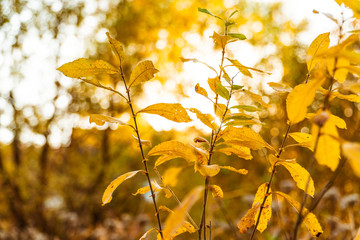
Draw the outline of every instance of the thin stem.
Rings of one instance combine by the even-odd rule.
[[[225,219],[231,230],[236,240],[240,240],[239,235],[238,237],[238,232],[232,220],[227,212],[227,211],[224,206],[222,199],[219,197],[217,197],[215,198],[221,210],[223,215],[224,215]]]
[[[151,182],[147,164],[147,160],[145,157],[138,126],[135,113],[133,107],[130,94],[130,88],[128,88],[125,79],[123,72],[122,66],[120,64],[121,76],[126,90],[127,96],[128,104],[130,108],[132,116],[134,123],[135,130],[137,137],[140,150],[145,171],[145,174],[149,185],[154,207],[159,229],[159,232],[161,236],[161,239],[163,239],[162,227],[161,223],[160,216],[156,202],[155,195]]]
[[[273,180],[273,178],[276,172],[276,163],[273,167],[271,175],[268,183],[267,184],[266,192],[263,200],[260,206],[259,213],[254,227],[251,235],[250,240],[254,239],[254,238],[256,234],[256,230],[261,218],[261,215],[265,205],[265,203],[267,199],[270,194],[271,185]],[[276,156],[279,159],[283,151],[286,140],[290,131],[291,126],[289,123],[287,130],[280,148],[279,151]]]
[[[201,240],[201,233],[204,227],[204,231],[203,234],[204,240],[206,240],[206,225],[205,227],[206,219],[206,210],[209,186],[210,180],[206,175],[204,184],[205,186],[203,200],[202,214],[201,218],[198,232],[199,234],[199,240]],[[216,132],[213,129],[212,131],[210,139],[210,144],[208,161],[208,165],[210,165],[216,140],[221,129],[222,124],[225,116],[227,112],[228,107],[231,96],[231,90],[230,93],[229,99],[227,103],[227,107],[224,112],[222,120],[220,125]],[[225,58],[226,46],[224,46],[222,50],[221,67],[224,67],[223,66],[224,60]],[[216,94],[215,99],[214,110],[216,115],[216,113],[218,105],[218,94]],[[219,81],[221,78],[222,72],[222,68],[220,70],[219,77]],[[227,35],[227,27],[225,24],[225,35]]]

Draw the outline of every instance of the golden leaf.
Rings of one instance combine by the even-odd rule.
[[[237,226],[239,229],[240,233],[244,234],[245,232],[255,224],[255,217],[257,213],[259,210],[261,204],[259,203],[255,203],[257,204],[253,204],[252,208],[250,208],[247,212],[244,217],[243,216],[239,222],[238,222]]]
[[[218,34],[214,31],[213,35],[209,37],[212,38],[213,38],[214,43],[219,47],[223,49],[224,49],[229,40],[233,39],[232,38],[226,35],[220,35]]]
[[[134,85],[140,84],[141,83],[152,79],[157,72],[160,72],[154,66],[152,61],[148,60],[145,60],[138,63],[133,70],[130,76],[130,81],[129,88]]]
[[[163,175],[163,184],[165,185],[172,186],[170,187],[176,186],[176,185],[178,181],[178,177],[177,177],[180,172],[181,172],[182,168],[183,167],[171,167],[167,169]]]
[[[230,109],[227,108],[225,104],[218,103],[216,107],[216,115],[220,118],[222,118],[226,110],[226,115],[227,117],[230,113],[231,115]]]
[[[185,198],[179,206],[175,208],[173,212],[169,215],[165,222],[165,227],[163,231],[164,240],[166,240],[170,239],[175,235],[177,230],[183,226],[185,221],[186,215],[190,209],[200,197],[201,194],[203,190],[203,187],[198,187],[194,189],[185,197]]]
[[[212,195],[214,198],[219,197],[219,198],[223,198],[223,190],[217,185],[211,185],[210,184],[209,189],[212,193]]]
[[[356,176],[360,177],[360,143],[354,142],[344,142],[346,143],[342,144],[342,150],[343,154],[348,160],[352,168],[352,169],[356,175]]]
[[[164,117],[169,120],[176,122],[188,122],[192,121],[189,116],[185,109],[186,108],[183,108],[181,104],[175,103],[174,104],[168,103],[157,103],[159,104],[154,104],[147,107],[139,111],[138,113],[141,113],[156,114],[160,116]]]
[[[303,207],[302,212],[303,217],[305,214],[305,218],[304,221],[307,228],[313,237],[319,237],[323,232],[323,231],[316,217],[313,213],[309,212],[307,208]],[[301,204],[295,200],[293,199],[288,195],[284,193],[276,191],[274,193],[284,198],[295,208],[297,212],[299,212],[301,208]]]
[[[161,205],[161,207],[160,205],[158,209],[164,211],[166,211],[170,213],[173,212],[172,210],[167,207],[163,205]]]
[[[315,97],[316,91],[322,84],[326,78],[322,77],[319,79],[315,79],[306,84],[301,84],[295,87],[289,94],[286,100],[286,107],[288,118],[291,124],[295,124],[301,121],[305,118],[307,111],[308,106],[312,103]]]
[[[110,43],[111,47],[119,62],[120,63],[119,65],[120,67],[122,63],[124,58],[125,53],[124,52],[124,48],[122,44],[118,41],[117,40],[112,38],[108,32],[106,34]]]
[[[204,124],[210,128],[215,131],[218,129],[218,126],[215,121],[214,117],[210,114],[205,114],[201,113],[198,109],[194,108],[190,108],[189,110],[194,113],[195,113],[198,119]]]
[[[268,82],[267,84],[276,91],[281,92],[289,92],[293,89],[291,87],[284,83]]]
[[[109,63],[105,61],[101,60],[91,60],[83,58],[81,58],[71,62],[67,63],[56,69],[61,72],[65,75],[65,76],[73,78],[80,78],[93,77],[100,74],[114,74],[119,72],[119,70]]]
[[[122,125],[127,125],[132,127],[132,126],[116,118],[115,118],[101,114],[91,114],[89,118],[89,123],[95,123],[96,125],[101,126],[105,124],[105,122],[114,123]]]
[[[251,154],[250,149],[247,147],[239,146],[235,144],[233,144],[233,145],[228,142],[224,145],[223,146],[229,145],[229,147],[222,147],[221,144],[217,146],[222,148],[220,148],[215,150],[215,151],[225,153],[223,154],[229,155],[234,154],[241,158],[248,160],[252,159],[253,157]]]
[[[244,175],[246,175],[248,172],[248,170],[244,169],[237,169],[231,166],[221,166],[221,169],[224,169],[234,172]]]
[[[272,196],[271,189],[269,189],[269,194],[265,202],[260,218],[259,225],[258,223],[257,230],[261,231],[262,232],[267,228],[267,224],[270,219],[271,219],[272,213],[271,206],[272,200]],[[267,187],[267,183],[263,183],[265,184],[260,185],[256,193],[254,201],[251,207],[255,207],[258,203],[259,204],[261,205],[264,199],[267,194],[266,191]],[[260,210],[259,208],[254,218],[255,222],[257,220]]]
[[[151,183],[153,191],[156,192],[163,191],[165,193],[165,197],[168,198],[170,198],[172,195],[170,191],[166,188],[161,187],[154,179]],[[135,194],[132,194],[135,196],[139,194],[145,194],[150,191],[150,186],[144,186],[146,187],[139,188]]]
[[[334,66],[335,62],[335,59],[333,58],[328,58],[327,60],[327,64],[328,70],[330,75],[334,75],[333,74],[334,67],[336,70],[334,77],[337,81],[341,83],[345,81],[348,74],[348,69],[344,68],[345,67],[350,65],[350,61],[348,59],[344,58],[337,58],[336,65],[336,69]]]
[[[211,90],[216,94],[217,94],[217,91],[218,85],[216,85],[221,83],[219,78],[218,76],[214,78],[208,78],[208,84]]]
[[[353,102],[360,103],[360,96],[353,94],[345,95],[338,92],[332,92],[332,95],[338,98],[350,101],[351,102]]]
[[[206,177],[212,177],[218,174],[220,170],[220,166],[216,164],[210,165],[206,165],[196,164],[196,168],[200,173],[202,175]]]
[[[273,149],[269,144],[264,141],[260,135],[251,129],[246,127],[240,128],[233,127],[229,126],[230,127],[225,128],[221,137],[226,141],[230,143],[230,144],[234,144],[250,148],[254,150],[256,150],[265,147],[271,149]]]
[[[261,70],[255,68],[249,67],[243,65],[237,60],[235,60],[227,58],[232,64],[234,66],[244,75],[249,77],[252,78],[252,75],[250,71],[248,70],[250,70],[266,74],[271,75],[271,73],[265,72]]]
[[[246,93],[245,94],[249,96],[253,101],[258,103],[264,107],[267,108],[271,106],[263,101],[262,96],[261,96],[250,91],[245,89],[241,90]]]
[[[200,86],[198,82],[195,87],[195,89],[196,93],[197,93],[206,97],[207,99],[208,97],[208,95],[205,89]]]
[[[232,81],[230,77],[226,71],[225,71],[224,67],[220,65],[221,66],[219,66],[222,73],[223,78],[231,85],[231,81]]]
[[[155,228],[152,228],[150,229],[145,233],[141,236],[139,240],[145,240],[145,239],[151,231],[155,230]]]
[[[307,53],[308,56],[311,57],[307,62],[308,72],[309,72],[322,60],[318,58],[316,58],[318,54],[327,50],[329,46],[330,42],[329,35],[330,33],[328,32],[326,33],[320,34],[319,36],[314,39],[312,43],[311,43]]]
[[[300,143],[304,143],[312,141],[312,135],[307,133],[297,132],[292,132],[294,133],[289,133],[288,135],[293,138],[296,142]]]
[[[305,191],[306,189],[306,193],[313,197],[314,197],[315,189],[313,180],[310,175],[308,171],[299,164],[295,162],[284,162],[282,161],[278,164],[284,166],[290,173],[293,179],[296,183],[297,187]],[[307,185],[308,182],[308,187]]]
[[[102,200],[102,205],[104,205],[108,203],[112,200],[112,195],[114,191],[121,183],[130,178],[134,177],[137,173],[142,172],[144,171],[140,170],[136,170],[138,171],[134,171],[126,173],[120,176],[111,182],[106,189],[103,195]]]
[[[162,155],[166,156],[163,161],[160,162],[155,164],[156,167],[165,162],[174,158],[181,157],[190,162],[196,161],[196,156],[193,151],[193,148],[178,141],[171,140],[173,141],[167,141],[159,144],[154,147],[148,152],[147,157],[152,156]]]

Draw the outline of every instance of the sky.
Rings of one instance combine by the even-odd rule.
[[[66,36],[63,36],[61,49],[48,35],[39,40],[36,33],[30,30],[24,45],[24,51],[31,59],[22,70],[24,77],[15,93],[19,106],[30,105],[42,105],[42,115],[51,117],[55,107],[51,103],[55,90],[52,76],[56,75],[63,85],[68,87],[72,85],[73,80],[65,77],[55,70],[57,66],[52,57],[56,51],[60,51],[59,63],[65,63],[84,56],[88,39],[98,26],[98,20],[95,15],[94,0],[85,0],[85,11],[88,15],[81,30],[68,26]],[[336,27],[335,23],[322,15],[312,13],[313,9],[322,12],[332,14],[335,18],[339,18],[341,9],[334,0],[283,0],[283,11],[286,16],[296,22],[301,22],[305,17],[309,22],[309,28],[305,32],[298,36],[298,40],[305,45],[309,45],[316,36],[324,32],[333,31]],[[156,80],[145,83],[144,88],[148,90],[144,92],[145,96],[137,102],[139,108],[145,107],[150,102],[178,102],[171,93],[167,94],[165,89],[176,90],[176,83],[169,81],[163,84]],[[200,59],[206,59],[210,65],[217,66],[218,58],[217,54],[211,50],[213,45],[212,40],[198,35],[188,33],[185,37],[191,40],[197,50],[187,54]],[[86,128],[91,127],[86,119],[81,119],[75,115],[70,115],[68,121],[60,122],[58,128],[52,129],[52,140],[50,140],[54,146],[59,146],[64,143],[64,133],[65,128],[65,139],[71,132],[70,126],[77,125]],[[21,58],[21,52],[16,52],[11,56],[0,56],[0,92],[4,93],[11,89],[16,80],[10,82],[6,76],[10,76],[10,67],[5,59],[11,58],[17,59]],[[205,75],[211,76],[212,73],[196,64],[184,64],[180,79],[189,79],[190,83],[195,85],[194,79],[198,79]],[[233,48],[234,52],[242,52],[242,56],[234,56],[247,66],[253,66],[260,59],[245,57],[258,54],[249,54],[257,50],[249,44],[244,43]],[[174,128],[180,130],[189,126],[184,124],[173,124],[161,117],[148,115],[144,118],[158,131]],[[213,112],[211,105],[199,96],[193,93],[193,88],[189,88],[187,94],[191,95],[192,99],[184,99],[180,102],[186,107],[196,102],[200,108],[209,113]],[[0,100],[0,110],[4,112],[0,117],[0,126],[7,126],[11,120],[11,114],[6,107],[5,102]],[[9,130],[0,127],[0,141],[7,143],[11,142],[12,134]],[[38,139],[29,133],[21,139],[25,142],[34,142],[40,145],[45,141],[40,135]],[[55,104],[59,107],[65,109],[70,100],[70,96],[63,95]],[[277,82],[281,80],[282,74],[280,69],[271,75],[267,80]],[[29,15],[25,13],[11,20],[14,26],[27,19]],[[106,41],[105,29],[101,29],[95,37],[95,41],[102,42]],[[5,44],[6,36],[4,32],[0,32],[0,43],[3,48],[10,47]],[[51,0],[55,9],[61,7],[61,1]],[[231,0],[227,0],[224,7],[229,7],[235,3]],[[74,38],[75,31],[80,31],[81,38]],[[124,114],[121,119],[127,121],[130,115]],[[209,29],[204,35],[212,35],[213,30]],[[259,2],[275,2],[272,0],[255,0]],[[101,8],[106,9],[106,1],[102,2]],[[198,128],[204,128],[201,124],[195,123]],[[345,11],[346,16],[351,15],[351,11]],[[162,96],[156,100],[153,96]],[[288,41],[285,36],[284,41]]]

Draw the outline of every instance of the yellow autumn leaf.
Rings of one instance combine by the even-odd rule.
[[[152,228],[150,229],[142,235],[139,239],[140,240],[145,240],[145,239],[151,231],[155,230],[155,228]]]
[[[231,113],[230,109],[227,108],[225,104],[218,103],[216,106],[216,116],[219,116],[217,117],[222,118],[226,110],[226,115],[227,117],[230,113],[231,115]],[[215,106],[214,107],[215,109]]]
[[[205,114],[201,113],[198,109],[194,108],[190,108],[189,110],[193,113],[195,113],[198,119],[204,124],[210,128],[215,131],[218,129],[218,126],[215,121],[214,117],[210,114]]]
[[[322,75],[320,78],[315,79],[311,81],[306,84],[301,84],[295,87],[289,94],[286,100],[286,107],[288,118],[291,124],[295,124],[301,121],[305,118],[307,111],[308,106],[312,103],[315,97],[316,91],[322,84],[325,79]]]
[[[327,50],[329,46],[330,42],[330,38],[329,37],[330,33],[329,32],[321,34],[317,37],[316,37],[310,45],[307,54],[309,58],[311,59],[307,60],[307,64],[308,72],[309,72],[323,59],[316,58],[318,54]]]
[[[231,79],[227,72],[225,71],[224,67],[220,65],[221,66],[219,66],[222,73],[222,77],[231,85]]]
[[[226,142],[226,144],[219,144],[218,146],[219,148],[214,151],[225,153],[223,154],[229,155],[234,154],[238,156],[240,158],[242,158],[246,160],[251,160],[253,157],[249,148],[247,147],[239,146],[235,144],[231,145],[231,140],[230,142]],[[222,147],[222,146],[226,146],[227,147]]]
[[[91,60],[83,58],[81,58],[71,62],[67,63],[56,69],[61,72],[65,75],[65,76],[73,78],[80,78],[93,77],[100,74],[112,74],[119,73],[119,70],[108,62],[101,60]]]
[[[159,104],[154,104],[147,107],[139,111],[138,112],[138,113],[142,113],[155,114],[163,117],[169,120],[176,122],[188,122],[192,121],[189,116],[185,109],[186,108],[183,108],[181,104],[175,103],[174,104],[170,103],[157,103]]]
[[[292,132],[294,133],[289,133],[288,135],[293,138],[296,142],[300,143],[304,143],[309,142],[312,140],[312,135],[307,133],[297,132]]]
[[[220,166],[216,164],[210,165],[206,165],[196,164],[196,171],[197,169],[200,173],[202,175],[206,177],[211,177],[215,176],[219,173],[220,169]]]
[[[304,221],[307,228],[313,237],[319,237],[323,232],[323,231],[316,217],[313,213],[309,212],[307,208],[303,207],[302,212],[303,217],[305,214],[305,218]],[[276,190],[275,194],[282,197],[288,201],[295,209],[298,213],[299,212],[301,208],[301,204],[295,200],[293,199],[288,195],[284,193],[277,191]]]
[[[231,58],[226,58],[227,60],[231,62],[234,67],[235,67],[244,75],[252,78],[252,75],[250,71],[248,70],[250,70],[266,74],[271,75],[271,73],[266,72],[259,69],[254,68],[245,66],[241,64],[238,60],[230,59]]]
[[[349,87],[351,91],[355,93],[360,94],[360,83],[354,83],[349,86]]]
[[[250,91],[245,89],[241,90],[248,96],[252,99],[252,101],[259,103],[261,105],[266,108],[270,107],[270,105],[269,104],[264,102],[262,98],[263,97]]]
[[[106,189],[103,195],[102,200],[102,205],[104,205],[108,203],[112,200],[112,195],[114,191],[121,183],[130,178],[134,177],[137,173],[142,172],[144,171],[142,170],[136,170],[138,171],[134,171],[126,173],[120,176],[111,182]]]
[[[313,180],[310,175],[308,171],[299,164],[295,162],[279,162],[279,165],[281,165],[285,167],[289,172],[296,183],[297,187],[305,191],[309,195],[313,197],[314,197],[315,189]],[[308,187],[307,185],[308,182]]]
[[[89,123],[95,123],[96,125],[101,126],[105,124],[105,122],[114,123],[122,125],[127,125],[132,127],[132,126],[116,118],[108,116],[101,114],[91,114],[89,118]]]
[[[281,92],[289,92],[293,89],[291,87],[284,83],[268,82],[267,84],[276,91]]]
[[[351,94],[345,95],[338,92],[332,92],[332,95],[340,99],[349,100],[347,101],[353,102],[360,103],[360,96],[353,94]]]
[[[208,78],[208,84],[211,90],[216,94],[217,94],[218,83],[219,84],[221,84],[221,82],[218,76],[214,78]]]
[[[346,143],[342,144],[342,152],[345,157],[346,157],[352,168],[352,169],[356,175],[356,176],[360,177],[360,143],[356,142],[344,142]]]
[[[163,183],[165,186],[169,185],[167,186],[173,187],[177,185],[178,179],[178,175],[182,170],[184,168],[180,167],[170,167],[164,172],[163,177]]]
[[[208,98],[208,94],[205,89],[200,86],[198,82],[195,87],[195,89],[196,93],[197,93],[204,96],[204,97]]]
[[[214,198],[219,197],[219,198],[223,198],[223,190],[217,185],[211,185],[210,184],[209,189],[212,193],[212,195]]]
[[[137,193],[133,194],[135,196],[139,194],[144,194],[150,191],[150,186],[147,186],[140,188],[135,192]]]
[[[346,123],[340,118],[336,116],[330,114],[328,119],[325,123],[321,129],[321,134],[319,138],[318,143],[317,149],[315,155],[316,160],[319,164],[327,166],[334,172],[338,165],[340,157],[340,144],[337,138],[339,137],[337,127],[342,128],[346,128]],[[318,134],[319,128],[317,124],[313,124],[312,132],[313,138],[314,143]]]
[[[213,38],[214,43],[219,47],[223,49],[224,49],[229,40],[233,39],[232,38],[226,35],[220,35],[218,34],[214,31],[213,35],[209,37],[212,38]]]
[[[193,151],[193,148],[178,141],[171,140],[173,141],[167,141],[159,144],[154,147],[148,152],[147,157],[151,156],[155,156],[162,155],[164,156],[162,160],[163,161],[156,162],[155,165],[156,167],[169,160],[179,157],[181,157],[190,162],[196,161],[196,156]]]
[[[345,81],[348,74],[348,69],[345,68],[345,67],[350,65],[350,61],[348,59],[339,57],[336,61],[336,69],[334,65],[335,63],[335,58],[328,58],[327,61],[327,65],[330,76],[331,74],[332,76],[335,68],[336,70],[334,77],[337,81],[341,83]]]
[[[255,224],[255,217],[257,213],[259,210],[261,204],[259,203],[255,203],[257,204],[253,204],[252,208],[250,208],[247,212],[244,217],[242,217],[240,221],[237,223],[237,227],[238,227],[241,234],[244,234],[250,228]]]
[[[160,210],[165,211],[170,213],[174,212],[173,211],[167,207],[163,205],[159,206],[158,210],[159,208],[159,212]]]
[[[145,60],[138,63],[133,70],[130,76],[129,84],[129,88],[134,85],[140,84],[141,83],[152,79],[157,72],[160,72],[154,66],[152,61],[150,60]]]
[[[231,166],[222,166],[219,168],[224,169],[234,172],[244,175],[246,175],[248,172],[248,170],[244,169],[237,169]]]
[[[165,240],[171,239],[176,233],[177,230],[183,226],[186,216],[187,213],[200,197],[201,194],[203,190],[203,187],[197,187],[191,191],[185,198],[179,206],[175,208],[173,212],[169,215],[165,222],[165,227],[163,231],[163,235],[164,239]]]
[[[163,192],[165,193],[165,197],[168,198],[170,198],[172,195],[170,191],[166,188],[161,187],[154,179],[151,183],[154,192],[164,191]],[[135,194],[132,194],[135,196],[139,194],[145,194],[150,191],[150,186],[144,186],[146,187],[139,188]]]
[[[262,232],[267,228],[267,224],[270,219],[271,219],[272,213],[271,205],[272,201],[272,195],[271,190],[269,187],[269,192],[264,205],[263,208],[260,218],[259,225],[258,223],[257,230],[261,231]],[[255,198],[253,202],[252,207],[254,207],[259,204],[261,205],[264,199],[267,194],[266,192],[267,188],[267,183],[263,183],[265,184],[260,185],[256,193]],[[256,222],[259,215],[260,209],[259,209],[254,217],[254,219]]]
[[[251,129],[246,127],[238,128],[230,126],[226,128],[225,128],[223,132],[221,137],[227,142],[231,143],[229,144],[234,144],[242,146],[247,147],[254,150],[260,149],[264,147],[271,149],[273,149],[269,144],[264,141],[260,135]]]
[[[112,38],[108,32],[106,34],[107,36],[112,49],[117,58],[118,62],[119,60],[119,65],[120,67],[122,63],[124,58],[125,53],[124,52],[124,48],[122,44],[118,41],[117,40]]]
[[[360,68],[355,66],[344,66],[339,69],[345,69],[352,73],[358,75],[356,76],[360,76]]]

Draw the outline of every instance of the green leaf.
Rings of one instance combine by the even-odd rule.
[[[231,88],[233,90],[240,90],[245,86],[236,85],[232,85]]]
[[[240,39],[238,40],[243,40],[247,39],[245,35],[238,33],[228,33],[229,36],[235,38]]]
[[[217,94],[218,94],[222,97],[227,100],[229,100],[230,96],[229,91],[220,83],[216,82],[217,86],[216,90]]]
[[[230,18],[239,11],[237,10],[236,10],[232,12],[228,18]]]
[[[242,109],[246,111],[251,112],[259,111],[260,109],[253,106],[247,105],[237,105],[230,108]]]
[[[209,11],[206,9],[202,8],[198,8],[198,11],[212,16],[221,20],[224,21],[223,19],[218,16],[217,16],[213,14]]]

